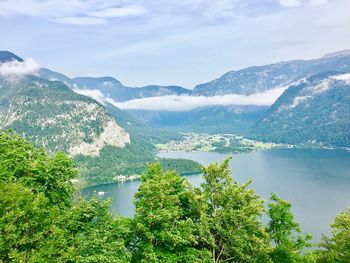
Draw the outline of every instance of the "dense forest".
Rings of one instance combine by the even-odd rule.
[[[229,167],[229,158],[221,164],[215,163],[203,168],[203,182],[200,187],[195,188],[175,171],[163,170],[160,162],[149,165],[148,170],[141,177],[142,182],[134,201],[136,209],[134,218],[126,218],[114,215],[109,209],[110,202],[102,201],[97,198],[87,201],[81,198],[75,191],[72,181],[78,174],[73,161],[62,153],[47,155],[41,148],[37,148],[15,133],[10,131],[0,133],[0,226],[0,262],[246,262],[350,262],[350,209],[336,216],[332,228],[332,236],[323,238],[319,244],[311,244],[311,235],[303,233],[291,212],[291,204],[272,193],[268,202],[259,197],[250,186],[250,182],[239,184],[232,179]]]

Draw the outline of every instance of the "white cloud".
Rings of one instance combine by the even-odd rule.
[[[240,95],[234,94],[215,96],[208,97],[204,96],[174,95],[144,98],[131,100],[123,102],[118,102],[109,97],[105,97],[101,91],[89,89],[80,89],[76,87],[72,90],[79,94],[90,97],[94,99],[102,104],[109,103],[123,110],[153,110],[176,111],[188,111],[196,108],[208,106],[252,105],[261,106],[271,106],[277,99],[288,87],[282,87],[274,89],[261,93],[257,93],[250,95]]]
[[[6,78],[11,78],[9,79],[16,78],[20,78],[25,76],[26,75],[35,74],[39,69],[40,68],[38,63],[32,59],[28,59],[26,60],[21,62],[16,60],[10,61],[11,62],[0,63],[0,75]]]
[[[179,96],[175,95],[137,99],[124,102],[117,102],[110,98],[104,98],[103,100],[121,109],[128,110],[155,110],[178,111],[188,111],[199,107],[212,106],[246,105],[269,106],[274,103],[277,98],[283,93],[286,88],[278,88],[261,93],[252,94],[247,96],[234,94],[208,97],[202,96]]]
[[[319,6],[327,3],[329,1],[327,0],[310,0],[310,4],[313,6]]]
[[[84,13],[90,11],[92,1],[71,0],[69,1],[55,0],[46,0],[42,1],[32,0],[4,0],[0,2],[0,14],[9,16],[14,15],[23,15],[37,17],[47,17],[49,18],[69,16],[79,13]]]
[[[282,6],[289,7],[298,7],[304,5],[319,6],[327,3],[329,1],[327,0],[279,0],[279,2]]]
[[[63,18],[52,19],[52,21],[53,21],[64,24],[79,25],[92,25],[103,24],[107,24],[108,22],[107,20],[99,18],[93,17],[61,17]]]
[[[331,78],[338,80],[350,80],[350,73],[345,73],[347,74],[343,74],[332,76]]]
[[[332,76],[331,75],[331,79],[339,80],[343,81],[347,84],[350,84],[350,73],[345,73],[347,74],[343,74]]]
[[[81,89],[77,88],[73,88],[73,91],[77,93],[85,96],[90,97],[99,102],[102,104],[104,104],[105,97],[104,96],[101,91],[97,90]]]
[[[147,8],[140,6],[125,6],[123,7],[112,7],[104,9],[91,13],[91,16],[105,18],[123,17],[128,16],[134,16],[141,15],[147,12]]]
[[[291,7],[297,7],[302,5],[302,4],[301,0],[281,0],[279,1],[282,6]]]
[[[35,0],[2,0],[0,3],[0,16],[6,16],[21,15],[44,18],[59,23],[79,25],[104,24],[107,24],[109,18],[133,16],[141,15],[147,12],[147,9],[142,6],[126,4],[116,7],[116,1],[104,0],[42,0],[41,1]]]

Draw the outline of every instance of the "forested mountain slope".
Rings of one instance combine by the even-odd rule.
[[[135,110],[129,110],[127,112],[146,123],[152,127],[187,132],[189,131],[205,133],[231,133],[246,134],[256,122],[257,120],[261,118],[268,109],[266,106],[236,106],[210,106],[197,108],[190,111],[177,112],[165,111]]]
[[[350,147],[350,74],[344,74],[332,72],[322,73],[310,77],[288,88],[283,94],[270,108],[266,114],[257,124],[253,129],[254,137],[269,141],[298,144],[313,144],[331,146],[346,147]]]

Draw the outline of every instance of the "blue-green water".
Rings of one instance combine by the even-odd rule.
[[[329,226],[337,213],[350,206],[350,153],[345,151],[308,149],[290,149],[286,150],[276,150],[260,151],[234,155],[230,165],[232,170],[232,176],[241,183],[253,178],[252,186],[262,198],[268,198],[271,192],[275,192],[283,198],[291,202],[293,206],[293,211],[303,230],[313,234],[317,241],[322,233],[329,233]],[[88,198],[96,192],[105,192],[102,198],[113,198],[112,206],[116,212],[126,216],[132,216],[134,211],[133,202],[133,196],[141,183],[138,181],[115,184],[102,185],[82,190],[83,194]],[[189,153],[183,152],[162,153],[159,157],[180,158],[185,158],[194,160],[206,165],[212,162],[220,162],[227,156],[218,153],[196,152]],[[186,176],[194,186],[198,186],[202,180],[200,175]]]

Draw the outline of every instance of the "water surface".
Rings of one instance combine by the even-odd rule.
[[[262,198],[268,198],[271,192],[275,192],[281,197],[292,203],[294,213],[303,230],[315,235],[315,240],[319,239],[321,233],[329,233],[331,224],[336,214],[350,206],[350,153],[345,151],[310,149],[284,149],[282,150],[268,150],[234,155],[230,164],[233,178],[241,183],[253,178],[251,186]],[[116,212],[126,216],[132,216],[134,212],[133,197],[139,186],[140,181],[129,182],[92,187],[83,190],[83,194],[88,198],[98,192],[105,192],[102,198],[112,198],[112,206]],[[204,152],[172,152],[159,154],[160,157],[177,158],[184,158],[194,160],[204,165],[214,162],[220,162],[228,155]],[[187,177],[194,186],[198,186],[202,180],[200,175],[192,175]]]

